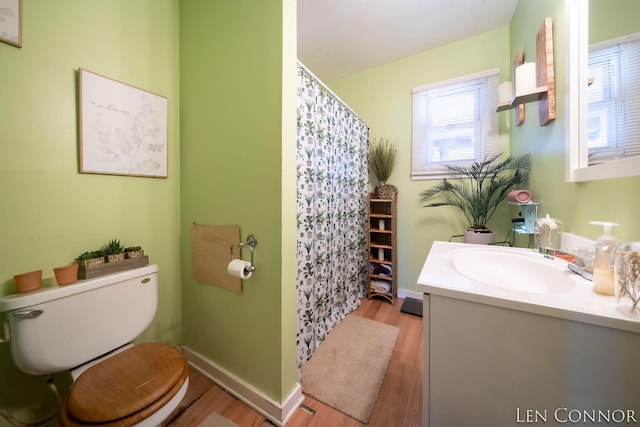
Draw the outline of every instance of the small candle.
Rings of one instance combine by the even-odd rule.
[[[382,248],[378,248],[378,259],[380,260],[384,260],[384,249]]]
[[[515,71],[515,81],[516,79],[515,87],[517,95],[527,94],[535,91],[537,85],[536,66],[536,62],[528,62],[530,63],[525,63],[517,67]]]
[[[499,85],[499,103],[502,104],[508,104],[511,100],[513,93],[512,83],[511,81],[507,81],[502,83]]]
[[[384,219],[380,219],[379,222],[379,230],[385,230],[385,221]]]

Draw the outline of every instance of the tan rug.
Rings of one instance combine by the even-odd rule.
[[[216,412],[211,413],[205,420],[198,424],[198,427],[239,427],[237,424],[227,419],[223,416]]]
[[[349,315],[333,329],[315,351],[310,359],[302,365],[302,388],[304,393],[364,423],[368,423],[380,389],[399,331],[397,327],[356,316]]]

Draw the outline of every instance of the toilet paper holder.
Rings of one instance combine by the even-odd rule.
[[[254,250],[257,245],[257,238],[253,234],[249,234],[247,238],[246,242],[241,242],[237,244],[230,246],[230,257],[232,262],[234,259],[234,255],[233,251],[234,247],[238,247],[241,251],[243,247],[248,247],[250,250],[250,266],[246,268],[250,272],[255,272],[254,261]]]

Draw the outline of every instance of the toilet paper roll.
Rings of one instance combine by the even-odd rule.
[[[510,81],[505,81],[499,85],[499,104],[509,104],[513,95],[513,91],[512,82]]]
[[[537,87],[536,64],[535,62],[529,62],[521,65],[516,68],[515,73],[515,82],[516,95],[521,95],[530,93],[535,92]]]
[[[247,279],[251,277],[253,273],[251,270],[251,265],[249,262],[239,259],[234,259],[228,264],[227,271],[231,276],[236,277],[243,279]]]

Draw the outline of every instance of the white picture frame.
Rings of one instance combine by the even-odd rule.
[[[22,0],[0,0],[0,41],[10,44],[17,47],[22,47],[22,33],[21,29],[22,11]]]
[[[168,99],[164,97],[103,76],[81,68],[79,71],[80,125],[79,135],[80,173],[89,173],[164,178],[168,177],[168,142],[167,138],[168,116]]]

